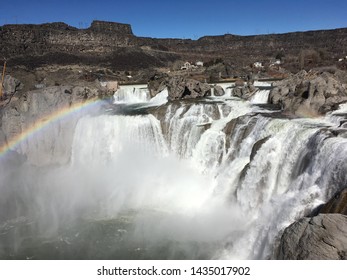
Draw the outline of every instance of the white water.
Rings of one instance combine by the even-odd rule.
[[[251,99],[250,98],[251,103],[256,104],[264,104],[268,103],[269,96],[270,90],[268,89],[258,89]],[[253,85],[256,87],[271,87],[272,85],[273,84],[269,82],[255,81],[254,81]]]
[[[235,83],[218,83],[214,85],[218,85],[222,87],[224,91],[225,94],[224,94],[223,98],[228,97],[232,97],[232,92],[233,88],[235,85]],[[214,89],[212,86],[211,91],[211,95],[214,96]]]
[[[152,105],[156,105],[158,106],[164,104],[168,101],[168,92],[166,88],[161,92],[156,95],[155,97],[151,98],[149,92],[146,85],[123,85],[115,92],[113,97],[114,99],[114,104],[137,104],[148,103]]]
[[[258,90],[252,97],[250,101],[254,104],[264,104],[268,103],[268,101],[270,90]]]
[[[124,85],[119,87],[119,89],[115,92],[114,97],[114,103],[118,103],[120,104],[125,103],[129,104],[136,103],[144,103],[149,101],[150,99],[149,91],[147,89],[146,85]]]
[[[158,105],[156,106],[162,105],[168,102],[168,91],[169,90],[165,89],[164,90],[160,92],[154,97],[149,100],[150,103],[154,105]]]
[[[140,249],[145,250],[160,242],[170,242],[179,247],[186,245],[189,259],[199,256],[186,242],[201,243],[203,248],[213,245],[207,257],[229,259],[265,259],[271,257],[282,230],[292,222],[306,214],[333,195],[335,191],[347,184],[347,139],[341,136],[333,137],[321,128],[337,126],[334,114],[321,119],[303,119],[291,120],[274,118],[253,113],[260,110],[250,102],[234,99],[219,103],[172,103],[155,114],[136,116],[112,115],[88,116],[80,119],[75,129],[71,151],[71,163],[67,166],[34,172],[27,168],[19,169],[13,188],[20,191],[18,206],[12,206],[17,212],[13,214],[13,219],[24,216],[29,221],[39,219],[37,231],[45,236],[51,236],[67,223],[74,223],[75,219],[111,220],[122,218],[130,211],[133,218],[134,234],[127,233],[135,244],[141,243]],[[150,102],[149,96],[127,89],[117,101],[131,103]],[[7,188],[0,201],[4,202],[11,198],[11,191]],[[260,140],[264,142],[253,155],[251,160],[252,147]],[[20,207],[22,201],[30,201],[30,206]],[[165,92],[158,103],[166,101]],[[345,107],[341,107],[338,113],[343,113]],[[2,184],[7,183],[6,178],[2,177]],[[16,240],[16,246],[22,243]]]
[[[270,82],[258,81],[254,81],[253,85],[256,87],[268,87],[272,86],[272,83]]]
[[[113,123],[131,123],[141,127],[141,122],[150,121],[160,139],[166,139],[166,146],[163,141],[153,140],[145,133],[140,137],[139,144],[146,146],[148,141],[160,146],[155,150],[159,151],[161,146],[165,146],[165,152],[156,153],[158,163],[170,155],[176,164],[194,174],[195,179],[182,187],[188,193],[181,193],[178,188],[168,196],[156,197],[155,201],[159,202],[169,198],[165,204],[150,206],[165,212],[169,211],[170,215],[162,221],[167,227],[172,221],[179,231],[174,238],[182,241],[180,236],[187,230],[181,223],[187,223],[187,219],[202,219],[199,223],[206,217],[214,217],[219,210],[218,218],[224,220],[218,228],[207,234],[206,238],[215,241],[215,236],[219,236],[218,241],[225,245],[213,257],[244,259],[249,258],[267,258],[271,255],[274,243],[280,231],[298,218],[308,213],[327,198],[326,188],[331,187],[336,190],[339,186],[332,187],[329,177],[334,175],[342,166],[326,166],[322,158],[328,160],[342,158],[340,152],[347,156],[347,140],[335,138],[331,141],[337,144],[323,145],[328,150],[316,151],[317,155],[308,165],[316,168],[294,176],[303,154],[307,151],[308,142],[314,138],[322,126],[332,125],[324,120],[291,120],[266,118],[261,116],[249,117],[245,125],[237,124],[231,134],[227,135],[224,130],[227,124],[239,117],[251,113],[253,109],[249,102],[231,101],[224,104],[203,104],[169,105],[162,123],[167,135],[158,126],[158,120],[152,116],[132,117],[111,117]],[[270,137],[260,148],[250,163],[249,159],[254,143],[266,137]],[[268,96],[268,91],[260,91],[261,95],[254,98],[251,103],[266,103],[264,96]],[[169,168],[179,178],[186,176],[182,170]],[[161,183],[171,189],[171,185],[176,179],[168,183],[168,178],[164,178]],[[204,230],[210,229],[215,225],[207,218]],[[239,175],[248,163],[249,167],[242,180]],[[98,134],[115,135],[101,129]],[[175,206],[175,202],[183,200],[187,202]],[[129,133],[132,134],[132,126],[128,126]],[[244,133],[248,128],[250,132],[246,137]],[[86,121],[86,126],[90,127],[90,121]],[[178,219],[173,222],[171,215]],[[225,146],[228,140],[231,147]],[[152,128],[150,136],[155,135]],[[189,231],[199,229],[190,227]],[[204,125],[210,125],[207,130]],[[197,186],[195,181],[201,181]],[[224,236],[221,240],[220,232]],[[157,176],[156,172],[151,175]]]

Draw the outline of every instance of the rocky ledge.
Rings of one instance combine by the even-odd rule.
[[[330,72],[312,70],[308,72],[302,71],[274,84],[274,88],[271,92],[269,98],[270,103],[281,105],[284,112],[293,114],[304,117],[309,117],[322,115],[331,110],[337,109],[338,105],[347,101],[347,73],[336,69]]]
[[[211,87],[209,84],[202,82],[189,78],[182,76],[176,76],[170,77],[165,74],[158,74],[158,73],[151,77],[148,83],[148,87],[151,95],[153,97],[166,88],[168,89],[168,96],[169,100],[173,100],[182,99],[203,97],[207,96],[211,94]]]
[[[304,259],[308,260],[313,259],[318,259],[343,260],[347,259],[347,188],[337,193],[325,204],[320,207],[317,212],[319,216],[307,217],[295,222],[285,229],[280,241],[280,245],[275,257],[278,259],[284,259],[291,260]]]
[[[311,260],[315,259],[324,260],[322,259],[336,260],[347,259],[347,216],[339,214],[321,214],[311,218],[304,218],[286,228],[282,236],[279,250],[277,255],[277,259],[296,260]]]

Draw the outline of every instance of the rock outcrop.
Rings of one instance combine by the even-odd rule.
[[[248,100],[249,99],[253,96],[257,89],[251,84],[245,84],[241,86],[236,86],[233,90],[233,95],[241,98],[244,99]]]
[[[169,96],[169,100],[175,100],[180,99],[193,98],[204,97],[210,94],[211,88],[207,83],[204,83],[196,80],[183,77],[172,77],[167,83],[168,92]]]
[[[295,75],[274,84],[275,88],[270,93],[269,97],[270,103],[281,105],[283,110],[288,113],[291,113],[300,116],[317,116],[338,108],[339,104],[347,101],[347,86],[346,82],[342,80],[340,75],[327,72],[321,73],[317,71],[301,71]]]
[[[89,30],[99,32],[109,33],[127,35],[133,36],[133,34],[132,29],[130,24],[127,24],[119,23],[102,21],[94,20],[89,28]]]
[[[310,218],[304,218],[294,223],[287,228],[285,230],[281,238],[279,249],[276,257],[277,259],[292,260],[311,260],[315,259],[320,260],[347,260],[347,216],[339,214],[318,214],[320,215]]]
[[[180,57],[172,53],[156,52],[151,51],[152,46],[147,49],[142,48],[145,44],[142,40],[133,35],[130,25],[113,22],[93,21],[90,27],[85,29],[79,29],[64,23],[58,23],[15,25],[15,24],[0,26],[0,65],[5,57],[8,60],[8,67],[21,65],[29,69],[33,69],[48,65],[76,65],[99,66],[106,66],[118,71],[123,71],[136,70],[164,66],[169,62],[176,60]],[[148,40],[148,45],[153,45],[152,40]]]
[[[151,96],[153,97],[167,87],[168,91],[168,95],[169,100],[185,99],[190,98],[195,98],[204,97],[210,95],[211,91],[211,87],[209,84],[192,79],[181,76],[176,76],[170,77],[165,74],[160,74],[156,73],[148,82],[148,86]]]
[[[4,97],[12,95],[20,88],[21,84],[21,82],[15,78],[9,75],[6,75],[4,79],[3,88],[3,94],[6,96]]]
[[[156,95],[167,87],[167,82],[168,84],[169,77],[167,74],[161,73],[155,73],[149,80],[147,83],[148,88],[151,96],[152,97],[156,96]]]
[[[216,85],[213,87],[214,91],[214,95],[217,96],[223,96],[225,93],[224,89],[220,86],[218,85]]]

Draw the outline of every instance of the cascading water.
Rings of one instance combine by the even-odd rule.
[[[269,95],[272,84],[268,82],[263,82],[255,81],[254,84],[255,87],[258,87],[258,89],[255,94],[254,94],[250,100],[253,104],[264,104],[268,103]]]
[[[146,85],[139,85],[135,86],[129,85],[124,85],[126,86],[122,86],[115,92],[114,97],[114,102],[117,103],[125,103],[127,104],[132,103],[136,103],[147,102],[150,98],[149,92],[146,87]]]
[[[264,104],[268,103],[269,94],[269,90],[258,90],[251,99],[251,102],[255,104]]]
[[[145,103],[149,102],[153,104],[158,105],[165,104],[167,101],[168,93],[166,89],[156,95],[155,97],[151,98],[148,90],[146,85],[142,84],[144,85],[123,85],[115,92],[113,97],[114,101],[114,104],[134,104]]]
[[[147,89],[134,89],[130,87],[122,90],[115,99],[115,103],[136,104],[146,107],[146,114],[103,114],[82,117],[75,126],[71,149],[71,159],[68,165],[39,168],[22,161],[16,164],[16,179],[12,181],[14,169],[3,169],[0,203],[2,211],[0,217],[0,258],[76,258],[197,259],[223,258],[234,259],[270,259],[282,230],[292,222],[309,213],[347,183],[347,138],[343,129],[337,128],[346,113],[346,106],[322,119],[286,119],[270,110],[265,110],[253,103],[266,103],[262,92],[250,102],[235,98],[212,98],[197,102],[191,101],[178,101],[159,106],[167,101],[167,90],[163,91],[159,97],[150,100]]]

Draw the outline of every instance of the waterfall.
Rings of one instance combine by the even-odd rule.
[[[256,87],[271,87],[272,85],[272,83],[267,81],[256,81],[258,80],[254,81],[253,85]]]
[[[259,90],[251,102],[226,96],[217,100],[167,102],[167,90],[163,91],[159,97],[150,100],[147,90],[126,87],[115,93],[115,107],[121,103],[146,103],[151,107],[147,113],[139,115],[125,115],[99,114],[80,118],[74,130],[71,151],[71,161],[66,165],[42,169],[25,165],[20,166],[16,180],[8,181],[9,175],[1,178],[1,184],[8,186],[0,199],[1,203],[15,197],[17,204],[11,206],[15,214],[10,218],[1,215],[0,232],[0,256],[6,258],[7,254],[24,256],[29,249],[23,245],[24,236],[19,236],[8,249],[4,243],[10,227],[30,227],[33,243],[53,242],[57,237],[70,244],[70,250],[58,252],[69,255],[75,248],[93,240],[105,240],[101,245],[89,248],[90,257],[109,258],[183,258],[262,259],[271,258],[283,229],[297,219],[308,214],[347,184],[347,142],[346,133],[338,127],[345,116],[345,105],[323,118],[313,119],[289,119],[260,108],[252,103],[264,103],[268,90]],[[106,232],[94,230],[100,227]]]
[[[257,104],[264,104],[268,103],[268,101],[270,90],[259,90],[252,96],[251,101],[252,103]]]
[[[141,103],[149,101],[150,97],[149,92],[146,87],[146,85],[139,85],[135,86],[131,85],[123,85],[125,86],[120,86],[120,87],[114,94],[114,103],[128,103],[126,104],[133,103]]]
[[[168,93],[167,89],[165,89],[152,98],[150,98],[149,90],[148,90],[146,85],[123,85],[125,86],[120,86],[120,88],[113,94],[114,104],[131,104],[146,103],[150,103],[154,105],[161,105],[166,103],[168,99]]]
[[[256,104],[264,104],[268,103],[269,96],[271,87],[272,87],[272,83],[264,81],[254,81],[253,85],[258,89],[251,99],[250,98],[251,103]]]
[[[72,149],[72,163],[75,165],[85,164],[92,165],[99,165],[109,162],[125,149],[131,147],[141,147],[140,151],[148,153],[155,153],[165,155],[167,152],[166,144],[162,135],[159,121],[151,115],[145,116],[116,116],[102,115],[97,117],[87,117],[80,120],[76,127]],[[90,141],[89,139],[97,139]]]

